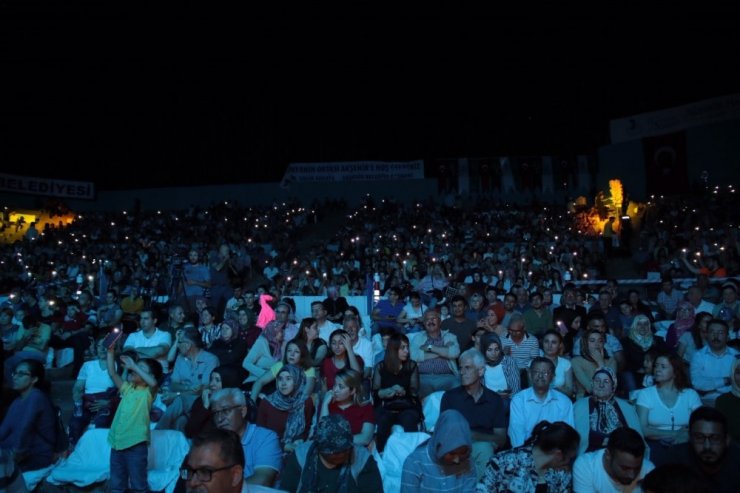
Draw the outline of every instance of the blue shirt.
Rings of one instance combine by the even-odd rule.
[[[282,451],[278,436],[274,431],[249,423],[241,439],[245,457],[244,478],[248,478],[254,475],[255,469],[260,468],[269,468],[274,470],[280,472],[282,468]]]

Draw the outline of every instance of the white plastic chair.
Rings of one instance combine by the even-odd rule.
[[[425,430],[430,433],[433,432],[435,425],[440,413],[441,400],[444,393],[444,391],[436,391],[426,397],[423,401],[423,409]]]
[[[86,431],[77,444],[72,454],[64,461],[52,469],[47,479],[49,483],[56,485],[72,484],[79,487],[84,487],[99,482],[108,480],[110,476],[110,447],[107,440],[109,430],[97,428]],[[168,493],[173,492],[179,473],[179,469],[189,450],[189,445],[183,433],[175,430],[152,430],[151,435],[151,441],[148,452],[148,476],[149,490],[158,491],[164,490]]]
[[[408,455],[416,449],[418,445],[430,438],[429,434],[421,432],[411,432],[395,431],[390,436],[383,451],[382,460],[379,464],[379,468],[382,472],[384,493],[400,493],[401,479],[403,465]]]

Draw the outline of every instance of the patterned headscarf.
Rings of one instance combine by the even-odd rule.
[[[634,318],[628,334],[629,339],[636,343],[643,351],[647,351],[653,345],[654,341],[653,333],[651,328],[649,328],[647,335],[643,335],[638,332],[638,324],[647,322],[648,326],[651,322],[647,316],[640,314]]]
[[[289,412],[285,430],[282,439],[283,443],[288,443],[293,441],[304,432],[306,427],[305,416],[305,400],[306,402],[305,389],[306,379],[305,372],[297,366],[290,364],[285,364],[278,373],[277,378],[282,373],[289,373],[293,379],[294,383],[294,387],[293,392],[289,395],[283,395],[278,389],[265,398],[272,406],[279,410]]]
[[[594,373],[594,377],[599,374],[602,373],[608,376],[612,383],[612,395],[605,401],[598,400],[592,397],[591,402],[593,408],[589,416],[590,425],[590,429],[598,432],[607,435],[616,429],[624,426],[620,418],[620,414],[617,409],[618,404],[614,398],[614,394],[617,387],[617,378],[613,369],[606,367],[601,367]]]
[[[676,340],[680,339],[682,335],[693,327],[695,320],[695,307],[686,301],[682,301],[677,306],[676,315],[676,319],[673,325],[676,333]],[[688,314],[683,315],[682,307],[688,309]]]
[[[273,358],[277,361],[281,360],[282,356],[282,342],[277,341],[277,336],[280,331],[284,331],[286,324],[275,320],[273,320],[267,324],[262,333],[262,335],[268,342]]]
[[[320,419],[317,425],[314,439],[307,454],[306,461],[300,478],[301,487],[300,491],[306,491],[313,492],[317,491],[319,454],[327,455],[354,449],[353,438],[349,422],[342,416],[335,414],[330,414]],[[348,476],[353,459],[351,455],[348,461],[340,466],[339,475],[335,483],[335,493],[346,493],[348,488]]]

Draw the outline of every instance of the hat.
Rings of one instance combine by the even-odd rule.
[[[349,423],[344,417],[334,414],[330,414],[320,419],[317,425],[315,439],[318,452],[322,454],[332,454],[345,451],[349,449],[353,448],[353,437]]]

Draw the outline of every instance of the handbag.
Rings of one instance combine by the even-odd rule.
[[[409,398],[399,398],[388,401],[383,401],[382,407],[389,411],[395,412],[399,412],[412,409],[419,409],[419,406],[415,399]]]

